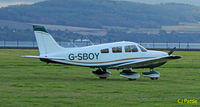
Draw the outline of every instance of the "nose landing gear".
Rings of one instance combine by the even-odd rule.
[[[120,76],[126,78],[128,78],[128,80],[135,80],[139,78],[140,78],[140,74],[136,72],[132,72],[132,70],[130,69],[124,69],[121,73],[120,71]]]
[[[153,80],[157,80],[160,76],[160,73],[159,72],[152,69],[151,70],[150,72],[144,72],[142,73],[144,77],[148,77]]]

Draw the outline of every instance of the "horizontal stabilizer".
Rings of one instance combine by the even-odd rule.
[[[65,60],[65,58],[52,57],[44,57],[36,56],[24,55],[26,56],[22,56],[20,57],[27,58],[33,58],[40,59],[44,59],[57,60]]]
[[[35,56],[25,55],[27,56],[22,56],[20,57],[27,58],[34,58],[39,59],[41,57],[39,56]]]

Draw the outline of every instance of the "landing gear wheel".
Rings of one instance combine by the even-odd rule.
[[[136,80],[136,79],[140,78],[140,74],[136,72],[132,72],[132,70],[130,69],[124,69],[121,73],[120,71],[120,76],[126,78],[130,81]]]
[[[107,77],[98,77],[101,79],[107,79]]]
[[[152,80],[158,80],[160,76],[160,73],[159,72],[152,69],[150,72],[144,72],[142,73],[144,77],[148,77]]]
[[[158,77],[153,78],[152,76],[151,80],[158,80]]]
[[[135,81],[137,79],[134,79],[128,78],[129,81]]]
[[[105,70],[107,69],[100,69],[102,68],[98,69],[97,70],[92,72],[93,74],[101,79],[107,79],[111,74],[111,72],[107,71]]]

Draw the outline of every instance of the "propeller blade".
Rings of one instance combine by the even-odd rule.
[[[176,47],[175,47],[167,54],[170,55],[176,50]]]

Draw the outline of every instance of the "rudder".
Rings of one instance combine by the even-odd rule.
[[[49,54],[57,52],[64,50],[64,48],[58,45],[58,44],[48,32],[45,28],[44,26],[34,25],[33,26],[33,27],[35,35],[39,50],[40,54],[40,56],[47,56]]]

